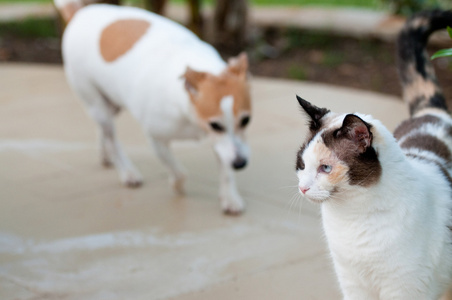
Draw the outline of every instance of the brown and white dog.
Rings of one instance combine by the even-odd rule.
[[[68,24],[62,41],[64,66],[69,83],[78,96],[85,102],[88,112],[99,126],[102,164],[115,166],[123,183],[128,186],[139,186],[142,182],[142,177],[122,149],[116,138],[113,118],[122,107],[127,108],[141,124],[160,158],[168,167],[171,173],[171,182],[177,192],[183,192],[184,172],[169,150],[169,142],[174,139],[197,139],[207,135],[213,142],[213,147],[220,161],[220,196],[222,209],[226,213],[239,214],[245,206],[237,190],[233,170],[245,167],[249,156],[249,149],[244,139],[244,131],[251,118],[251,103],[248,80],[248,60],[246,54],[241,54],[225,63],[214,48],[200,39],[184,27],[163,17],[138,8],[96,4],[84,7],[79,0],[55,0],[55,4]]]

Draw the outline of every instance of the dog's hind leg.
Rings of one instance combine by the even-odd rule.
[[[154,148],[158,156],[165,164],[169,168],[171,173],[170,178],[170,183],[175,191],[180,194],[183,194],[184,192],[185,172],[183,168],[175,159],[169,147],[169,142],[167,141],[151,138],[150,137],[150,141]]]
[[[110,154],[110,151],[108,149],[108,138],[105,134],[104,131],[99,128],[98,139],[99,143],[100,155],[101,162],[103,166],[108,167],[112,167],[114,164]],[[121,107],[118,106],[113,103],[105,97],[103,97],[105,101],[106,107],[108,111],[113,117],[115,116],[121,111]]]
[[[110,163],[114,165],[118,172],[122,183],[129,187],[139,187],[142,183],[142,176],[130,160],[122,148],[116,137],[115,129],[113,121],[113,117],[107,110],[99,111],[97,108],[90,114],[99,126],[99,132],[101,143],[101,150],[103,158],[103,163]]]
[[[114,165],[118,172],[122,183],[129,187],[139,187],[142,183],[142,176],[126,155],[117,139],[114,124],[114,116],[119,111],[119,107],[113,104],[103,95],[96,89],[87,89],[86,87],[82,90],[78,90],[79,94],[86,104],[88,112],[93,119],[98,125],[100,145],[101,157],[102,164],[107,165]]]

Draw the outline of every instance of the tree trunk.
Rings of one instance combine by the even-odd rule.
[[[82,0],[82,2],[86,5],[94,3],[111,4],[116,5],[120,5],[120,0]]]
[[[145,3],[146,8],[151,11],[161,15],[164,15],[165,6],[166,4],[166,0],[146,0]]]
[[[214,42],[217,47],[225,47],[235,52],[243,50],[246,45],[248,14],[248,4],[247,0],[217,0],[214,17]]]
[[[201,12],[201,0],[188,0],[191,18],[188,27],[191,30],[197,35],[201,37],[202,36],[203,24],[203,20]]]

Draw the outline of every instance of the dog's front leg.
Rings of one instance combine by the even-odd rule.
[[[186,176],[185,177],[185,172],[183,168],[175,159],[169,147],[169,143],[170,142],[151,138],[151,142],[158,156],[165,164],[169,169],[171,173],[170,178],[170,183],[175,191],[179,194],[184,194],[184,184]]]
[[[223,164],[221,164],[220,169],[220,198],[222,209],[225,214],[237,215],[244,211],[244,203],[237,189],[234,172],[230,166],[226,166]]]

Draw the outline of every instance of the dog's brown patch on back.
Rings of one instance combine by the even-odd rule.
[[[147,31],[151,25],[147,20],[133,19],[122,19],[114,22],[107,26],[102,32],[100,39],[100,51],[101,55],[106,62],[113,62],[130,50]]]

